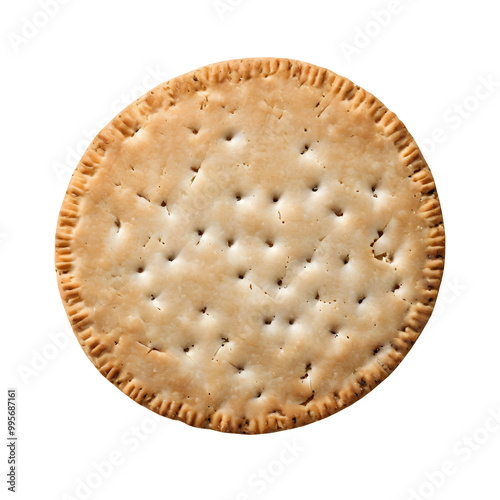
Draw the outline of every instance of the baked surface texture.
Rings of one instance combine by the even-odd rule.
[[[61,296],[74,331],[88,357],[104,376],[134,400],[160,414],[195,426],[229,432],[260,433],[300,426],[331,415],[364,396],[394,370],[417,339],[432,311],[442,276],[444,261],[444,229],[439,200],[430,170],[410,134],[398,118],[371,94],[331,71],[294,60],[264,58],[237,60],[210,65],[166,82],[131,104],[98,134],[82,158],[70,182],[59,217],[56,238],[56,269]]]

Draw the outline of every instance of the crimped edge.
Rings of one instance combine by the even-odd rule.
[[[445,247],[445,232],[439,199],[431,172],[420,150],[402,122],[376,98],[349,80],[321,67],[291,59],[271,58],[252,58],[227,61],[209,65],[170,80],[154,88],[126,108],[101,130],[91,143],[78,164],[67,189],[59,215],[56,232],[55,261],[58,285],[63,303],[74,332],[88,357],[103,375],[132,399],[161,415],[182,421],[192,426],[208,428],[220,431],[255,434],[297,427],[330,416],[360,399],[374,388],[395,369],[414,344],[429,319],[436,301],[444,269]],[[118,360],[108,359],[104,355],[113,349],[95,334],[91,312],[85,305],[79,291],[81,285],[72,273],[73,261],[71,243],[78,218],[80,201],[87,191],[87,182],[97,171],[111,143],[133,136],[157,110],[175,106],[177,96],[191,91],[204,90],[206,82],[212,84],[229,80],[237,83],[252,78],[266,78],[278,73],[297,79],[301,84],[324,88],[329,99],[318,107],[321,114],[334,98],[348,102],[349,110],[361,108],[380,126],[382,132],[397,148],[412,181],[416,183],[421,196],[419,214],[428,230],[427,245],[427,262],[423,272],[424,284],[419,291],[423,300],[412,304],[401,329],[390,344],[374,350],[373,360],[357,370],[351,383],[332,395],[310,401],[305,406],[265,415],[253,419],[237,418],[219,410],[209,415],[196,411],[187,404],[168,400],[148,390],[143,382],[122,368]]]

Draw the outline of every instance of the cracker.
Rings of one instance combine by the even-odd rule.
[[[199,427],[231,432],[260,433],[303,425],[331,415],[364,396],[394,370],[417,339],[433,309],[444,266],[444,230],[439,200],[431,173],[412,137],[399,119],[371,94],[331,71],[301,62],[282,59],[243,59],[211,65],[163,83],[129,106],[98,134],[79,163],[69,185],[59,217],[56,238],[56,270],[61,294],[70,322],[86,354],[104,376],[134,400],[160,414]]]

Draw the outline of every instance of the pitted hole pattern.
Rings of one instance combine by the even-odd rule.
[[[150,295],[150,300],[153,301],[156,299],[156,296],[153,294]]]
[[[236,193],[235,197],[236,201],[241,201],[242,197],[241,193]]]
[[[295,318],[290,318],[288,322],[290,324],[288,325],[293,325],[295,322]]]
[[[311,189],[312,192],[317,192],[319,188],[319,186],[318,185],[314,185]]]
[[[331,327],[329,331],[331,335],[332,334],[335,338],[338,338],[339,335],[336,327]]]
[[[246,272],[247,271],[242,271],[238,274],[238,278],[241,280],[244,279]]]
[[[190,128],[193,134],[196,135],[199,133],[199,129],[196,127],[192,127]]]
[[[312,255],[311,257],[306,258],[306,263],[311,263],[312,259]]]
[[[173,262],[175,260],[176,256],[175,254],[170,254],[167,256],[167,260],[170,262]]]
[[[366,298],[366,296],[361,296],[358,300],[358,304],[362,304],[363,302]]]
[[[166,205],[166,201],[162,201],[161,203],[161,207],[165,208],[167,204]]]
[[[137,269],[137,273],[142,273],[144,272],[144,268],[142,267],[138,267]]]
[[[225,135],[225,140],[229,142],[230,141],[233,139],[234,135],[233,133],[229,132]]]
[[[274,244],[271,240],[267,239],[269,240],[266,240],[266,244],[270,247],[273,247],[274,245]]]
[[[281,287],[283,283],[282,279],[281,278],[276,281],[278,282],[276,282],[279,287]]]
[[[200,311],[201,314],[205,314],[207,310],[207,307],[205,306],[201,308]]]
[[[204,232],[204,230],[203,229],[199,229],[198,228],[197,233],[200,237],[203,236]]]
[[[117,217],[114,222],[117,228],[117,233],[118,233],[121,227],[121,222]]]
[[[315,300],[317,301],[321,300],[320,299],[319,291],[317,291],[315,296]]]
[[[310,147],[309,144],[305,144],[302,149],[300,154],[303,155],[308,151]]]
[[[273,322],[274,318],[274,316],[272,317],[268,317],[264,318],[264,323],[265,325],[269,325]]]
[[[397,284],[394,284],[391,290],[393,292],[394,292],[400,288],[401,286],[401,284],[399,283],[395,283]]]
[[[199,172],[200,166],[198,165],[194,166],[191,166],[190,168],[193,172],[197,173]]]
[[[274,194],[272,200],[275,203],[279,201],[280,195],[278,194]]]
[[[342,217],[344,214],[342,210],[342,209],[334,207],[334,208],[331,209],[334,214],[338,217]]]
[[[348,264],[350,259],[350,257],[348,253],[344,258],[343,261],[344,265]]]
[[[374,198],[378,198],[378,196],[376,192],[377,185],[374,185],[371,187],[372,195]]]
[[[229,248],[233,246],[234,245],[234,241],[232,238],[227,240],[227,245]]]

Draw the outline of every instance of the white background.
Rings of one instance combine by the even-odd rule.
[[[3,2],[0,18],[2,62],[0,228],[2,335],[2,420],[6,428],[6,388],[18,389],[18,499],[200,498],[217,500],[294,498],[385,499],[500,499],[500,429],[498,292],[499,274],[498,225],[500,87],[498,5],[491,0],[460,2],[452,0],[309,1],[231,0],[152,1],[47,0],[46,15],[39,0]],[[58,294],[53,263],[53,248],[56,220],[70,174],[95,132],[133,99],[160,82],[211,62],[251,56],[276,56],[294,58],[321,65],[347,77],[377,96],[402,119],[423,149],[434,174],[443,208],[447,239],[446,271],[436,313],[413,349],[393,375],[363,400],[334,416],[300,429],[261,436],[226,435],[162,418],[131,401],[97,372],[68,330],[68,323]],[[2,478],[7,471],[7,447],[0,455]],[[2,479],[2,499],[8,484]],[[287,445],[296,451],[284,455]]]

